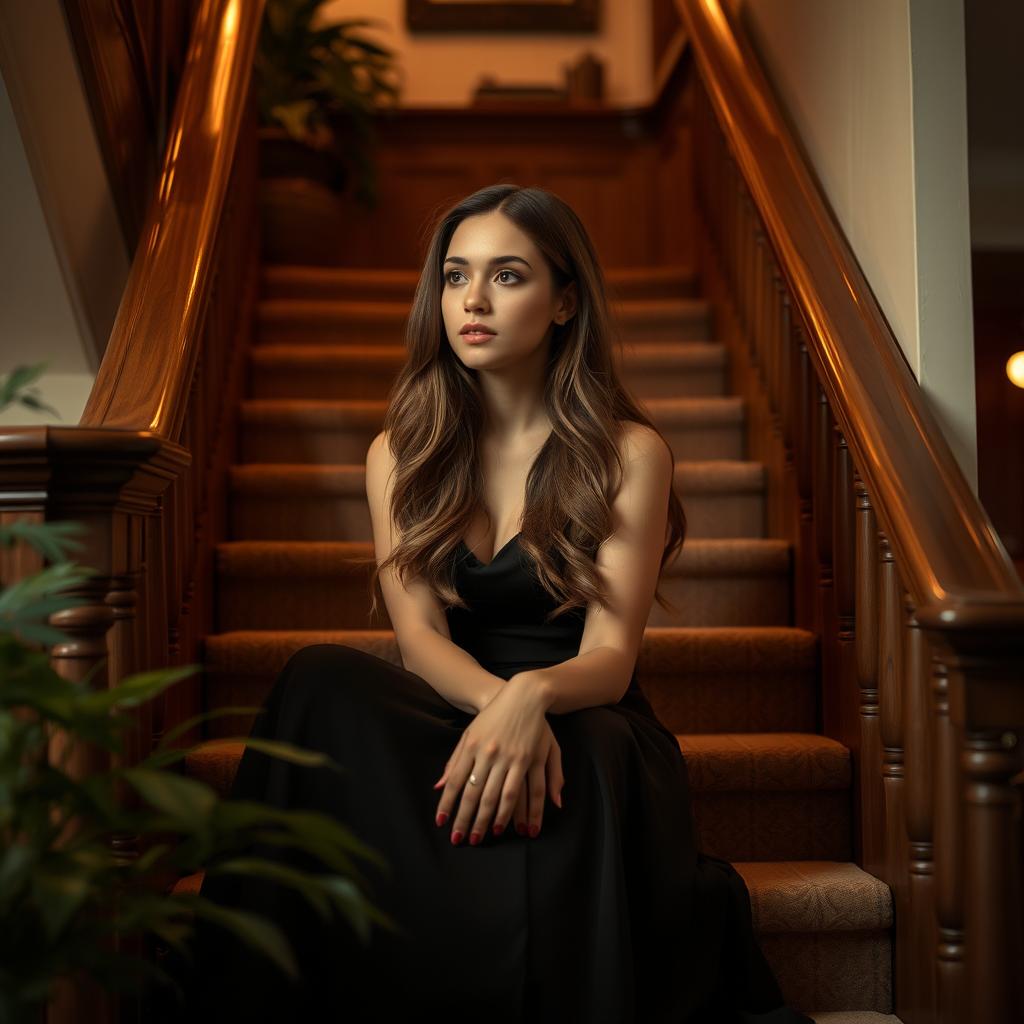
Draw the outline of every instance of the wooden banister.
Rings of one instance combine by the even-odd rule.
[[[73,592],[83,603],[50,619],[72,639],[49,650],[53,666],[64,676],[106,689],[135,672],[202,661],[202,642],[212,628],[213,552],[224,537],[226,469],[235,457],[235,411],[241,395],[259,277],[257,121],[251,73],[263,11],[263,0],[199,0],[155,195],[150,204],[113,330],[80,423],[75,427],[8,427],[0,430],[0,522],[75,520],[88,527],[75,561],[97,572]],[[183,680],[138,712],[122,757],[129,765],[147,754],[166,731],[201,710],[199,676]],[[138,999],[122,1001],[83,979],[60,984],[46,1015],[50,1024],[85,1020],[103,1022],[139,1016]],[[81,777],[105,768],[103,751],[83,753],[68,770]],[[140,855],[140,836],[116,835],[110,844],[120,860]],[[4,559],[5,584],[31,569],[30,560]],[[183,747],[201,738],[195,729],[174,741]]]
[[[771,527],[795,542],[797,622],[821,634],[823,730],[851,746],[858,783],[855,812],[860,862],[891,885],[896,908],[894,1012],[907,1022],[959,1022],[967,1019],[993,1024],[1024,1018],[1019,962],[1022,954],[1020,812],[1021,731],[1024,727],[1024,588],[1004,547],[962,472],[888,324],[745,34],[721,0],[676,0],[694,54],[693,126],[702,269],[733,358],[734,385],[750,401],[750,454],[769,463]]]

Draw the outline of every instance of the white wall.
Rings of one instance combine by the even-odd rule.
[[[60,416],[36,413],[19,405],[0,411],[0,424],[77,424],[85,404],[126,282],[129,262],[60,0],[33,0],[32,4],[0,5],[0,224],[0,377],[18,365],[48,362],[48,370],[35,384],[43,401],[59,410]]]
[[[380,24],[358,29],[361,33],[395,51],[396,61],[404,70],[403,107],[467,105],[481,76],[492,75],[500,84],[565,85],[565,68],[575,63],[588,50],[603,62],[605,100],[612,106],[642,105],[650,101],[652,90],[650,0],[600,0],[601,29],[594,33],[490,33],[480,32],[410,33],[405,25],[405,0],[333,0],[322,8],[323,22],[359,17],[375,18]]]
[[[733,0],[817,173],[822,186],[909,363],[927,395],[968,481],[977,488],[977,471],[967,158],[963,0]]]

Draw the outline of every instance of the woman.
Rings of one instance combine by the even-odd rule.
[[[433,233],[407,325],[408,359],[392,389],[384,427],[366,453],[366,488],[374,535],[375,569],[405,668],[345,645],[318,644],[297,652],[281,672],[252,733],[326,751],[345,768],[345,775],[299,768],[246,750],[231,796],[330,812],[388,860],[391,869],[376,876],[371,901],[399,922],[402,932],[377,931],[366,949],[337,927],[330,930],[301,905],[223,876],[209,877],[202,894],[239,908],[271,913],[298,946],[305,985],[285,987],[270,969],[214,940],[220,960],[208,998],[241,1019],[336,1019],[463,1018],[484,1010],[491,1021],[673,1024],[810,1021],[787,1007],[753,935],[746,885],[728,862],[699,853],[685,760],[639,689],[635,666],[650,607],[662,566],[683,545],[686,517],[672,489],[672,451],[617,378],[601,270],[585,229],[570,207],[546,190],[503,184],[478,190],[444,214]]]

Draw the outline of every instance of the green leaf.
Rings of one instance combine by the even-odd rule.
[[[331,901],[317,882],[315,876],[282,863],[269,860],[256,858],[237,857],[206,868],[206,875],[228,874],[269,879],[283,882],[300,893],[320,916],[325,919],[329,918]]]
[[[283,933],[274,925],[261,916],[249,912],[226,908],[200,895],[183,893],[173,897],[194,910],[196,914],[224,928],[255,950],[268,957],[283,971],[293,979],[298,978],[299,973],[293,952]]]
[[[65,865],[64,870],[38,865],[33,875],[33,894],[48,938],[52,943],[66,927],[73,916],[77,913],[93,891],[92,878],[75,870],[74,865]]]
[[[167,747],[171,741],[191,730],[194,726],[213,719],[233,714],[257,714],[262,710],[262,706],[246,706],[222,707],[203,712],[183,721],[163,735],[157,745],[158,750]]]
[[[115,686],[105,690],[93,691],[80,699],[80,706],[83,711],[92,712],[104,711],[115,707],[122,708],[135,707],[145,703],[181,679],[189,677],[202,669],[201,664],[189,664],[182,666],[161,668],[140,673],[124,678]]]
[[[76,521],[65,521],[36,523],[26,520],[18,520],[0,527],[0,545],[12,547],[19,542],[27,543],[51,562],[65,561],[67,550],[83,550],[86,544],[73,538],[74,534],[83,535],[89,533],[86,524]]]
[[[19,393],[44,373],[49,364],[48,360],[37,364],[16,366],[3,380],[0,384],[0,411],[19,398]]]
[[[203,826],[208,820],[218,801],[215,791],[207,784],[171,773],[134,768],[122,771],[123,778],[136,788],[142,797],[153,806],[193,830]]]
[[[58,562],[7,586],[0,595],[0,616],[6,616],[17,610],[28,610],[33,602],[53,594],[69,586],[76,586],[97,575],[96,571],[87,567],[82,567],[72,562]],[[69,607],[83,603],[83,599],[69,595],[65,595]]]

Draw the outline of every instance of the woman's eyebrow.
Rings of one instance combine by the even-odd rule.
[[[488,265],[494,265],[499,263],[518,262],[523,264],[532,269],[531,265],[524,258],[513,255],[506,255],[502,256],[497,256],[488,261]],[[450,256],[444,260],[445,264],[451,262],[463,265],[468,265],[468,261],[462,257]]]

